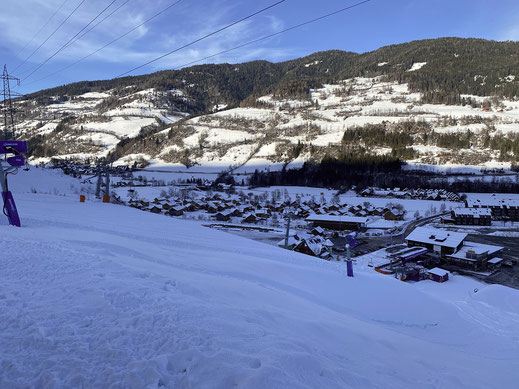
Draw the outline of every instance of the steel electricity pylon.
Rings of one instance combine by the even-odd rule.
[[[7,67],[5,64],[2,76],[3,86],[3,98],[2,111],[4,119],[4,130],[3,134],[4,140],[14,139],[15,135],[15,131],[14,116],[16,110],[13,106],[12,97],[15,96],[17,97],[22,95],[11,91],[10,82],[15,81],[20,86],[20,81],[19,79],[8,74]]]

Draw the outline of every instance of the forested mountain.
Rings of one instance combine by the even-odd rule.
[[[41,98],[53,96],[73,96],[88,92],[117,91],[133,85],[138,90],[154,88],[160,91],[183,87],[194,84],[193,93],[208,102],[218,94],[228,103],[238,103],[253,93],[267,93],[281,89],[292,80],[310,79],[318,83],[331,83],[354,77],[373,77],[387,74],[391,79],[409,83],[412,91],[429,92],[451,92],[484,96],[496,94],[511,97],[519,94],[519,83],[502,81],[508,76],[519,72],[519,43],[489,41],[480,39],[440,38],[387,46],[371,52],[360,54],[335,50],[315,53],[306,57],[279,63],[256,61],[235,65],[226,64],[216,65],[198,65],[176,71],[168,70],[146,75],[99,81],[85,81],[40,91],[26,96],[27,99]],[[416,72],[407,72],[415,62],[428,64]]]
[[[457,151],[464,150],[460,163],[515,162],[519,147],[512,127],[516,122],[515,98],[519,95],[519,43],[489,41],[477,39],[442,38],[388,46],[363,54],[335,50],[315,53],[306,57],[279,63],[256,61],[240,64],[199,65],[177,70],[160,71],[153,74],[99,81],[85,81],[36,92],[18,100],[20,137],[31,140],[31,149],[35,157],[121,158],[141,154],[142,158],[189,164],[216,161],[239,165],[258,158],[276,162],[289,162],[296,158],[317,160],[327,154],[369,152],[375,147],[395,157],[429,163],[457,162],[448,153],[454,143]],[[441,149],[429,156],[420,146],[432,146]],[[411,129],[396,122],[421,122]],[[444,105],[460,107],[444,109]]]

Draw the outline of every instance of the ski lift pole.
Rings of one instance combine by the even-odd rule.
[[[350,245],[348,244],[346,244],[347,256],[347,262],[346,260],[347,266],[347,276],[350,277],[354,277],[353,272],[353,263],[351,259],[351,252]]]
[[[97,175],[96,192],[95,194],[96,198],[100,198],[101,194],[101,190],[102,180],[101,171],[99,170]]]
[[[104,186],[105,186],[104,194],[103,199],[103,203],[109,203],[110,201],[110,178],[108,169],[106,169],[106,173],[105,182]]]
[[[105,183],[105,194],[106,196],[110,196],[110,174],[107,168],[106,172]]]
[[[289,235],[290,227],[291,217],[289,212],[287,219],[287,224],[285,238],[285,243],[284,248],[287,249],[288,249],[288,247]]]

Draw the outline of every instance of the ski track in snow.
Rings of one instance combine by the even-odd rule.
[[[512,388],[519,377],[518,308],[512,303],[519,292],[507,288],[497,289],[455,275],[446,285],[429,282],[409,285],[368,270],[356,269],[356,278],[346,279],[344,267],[200,226],[196,223],[155,215],[116,205],[89,202],[82,204],[69,197],[15,193],[24,228],[12,228],[0,217],[0,388],[160,388],[287,388],[461,388]],[[476,286],[481,290],[473,296],[468,292]]]

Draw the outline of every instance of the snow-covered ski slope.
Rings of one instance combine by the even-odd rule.
[[[196,223],[143,212],[122,206],[92,202],[81,203],[69,189],[73,181],[49,173],[45,182],[51,189],[53,181],[66,196],[28,192],[30,179],[44,181],[45,171],[22,172],[11,180],[23,224],[21,229],[8,226],[4,217],[0,221],[0,388],[229,388],[235,386],[245,388],[515,388],[519,378],[519,291],[499,286],[486,286],[456,275],[443,285],[427,281],[409,285],[357,265],[353,280],[346,277],[345,267],[210,229]]]

